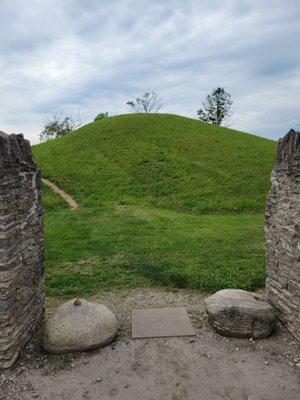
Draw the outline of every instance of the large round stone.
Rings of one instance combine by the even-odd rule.
[[[206,310],[213,325],[216,330],[223,335],[227,336],[252,338],[262,338],[271,334],[275,323],[275,313],[272,307],[257,294],[237,289],[226,289],[217,292],[205,300]]]
[[[46,319],[43,331],[43,346],[45,350],[51,353],[62,353],[76,351],[82,351],[89,350],[104,346],[112,342],[117,337],[117,321],[115,317],[107,307],[101,304],[78,299],[72,300],[60,306],[53,315]]]

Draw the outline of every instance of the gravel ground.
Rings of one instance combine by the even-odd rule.
[[[125,400],[155,400],[159,399],[181,400],[185,399],[206,400],[295,400],[300,398],[300,362],[299,345],[285,330],[279,323],[271,338],[256,340],[225,338],[214,332],[207,319],[204,309],[203,300],[205,296],[198,293],[185,290],[175,292],[145,289],[116,293],[109,293],[92,299],[106,304],[117,316],[120,326],[118,339],[112,344],[104,348],[90,352],[57,356],[46,354],[40,349],[29,346],[12,369],[0,372],[0,400],[52,399],[75,400],[79,399],[104,400],[108,399]],[[133,308],[156,307],[162,306],[186,306],[197,333],[196,338],[166,338],[130,340],[130,312]],[[49,299],[47,307],[48,313],[62,301]]]

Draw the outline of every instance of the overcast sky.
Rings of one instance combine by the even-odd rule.
[[[196,118],[196,112],[207,93],[217,86],[223,86],[231,93],[234,103],[231,127],[275,139],[285,134],[291,127],[300,128],[300,0],[164,0],[0,0],[0,129],[8,133],[22,133],[35,144],[45,116],[54,113],[81,112],[83,123],[90,122],[97,113],[108,111],[111,115],[129,112],[126,102],[140,94],[147,88],[154,88],[164,100],[161,112],[174,113]]]

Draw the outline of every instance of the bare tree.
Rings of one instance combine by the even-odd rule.
[[[199,109],[197,113],[199,117],[202,121],[207,122],[218,125],[221,125],[223,122],[228,121],[232,114],[231,109],[232,102],[230,94],[226,92],[223,87],[218,87],[212,91],[209,95],[207,95],[203,103],[203,108]]]
[[[81,117],[79,113],[75,114],[68,114],[65,116],[55,113],[50,117],[46,117],[44,121],[44,128],[40,135],[40,141],[47,141],[58,137],[63,136],[75,130],[81,126]]]
[[[128,101],[126,104],[130,107],[133,112],[142,113],[146,113],[157,112],[161,109],[162,103],[162,99],[158,97],[155,91],[154,90],[150,90],[148,89],[142,96],[142,97],[137,98],[134,100]]]

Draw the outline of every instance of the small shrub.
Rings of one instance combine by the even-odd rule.
[[[71,114],[67,114],[66,116],[59,115],[54,113],[51,117],[46,117],[43,131],[40,134],[40,140],[41,142],[50,140],[58,137],[63,136],[72,132],[76,129],[81,126],[81,119],[79,114],[75,116]]]
[[[109,117],[109,116],[108,112],[104,112],[106,113],[100,113],[94,118],[94,122],[104,119],[108,117]]]

